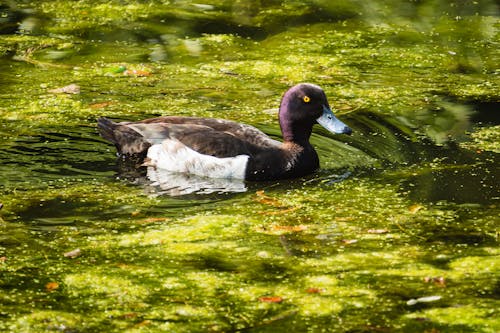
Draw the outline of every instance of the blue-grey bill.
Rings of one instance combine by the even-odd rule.
[[[350,135],[352,133],[352,129],[335,117],[335,116],[329,107],[323,106],[323,113],[316,121],[322,126],[329,131],[336,134],[346,134]]]

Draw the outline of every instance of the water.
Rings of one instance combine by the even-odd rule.
[[[18,332],[173,331],[177,332],[236,331],[263,332],[305,331],[316,332],[498,332],[498,274],[499,171],[498,124],[498,16],[494,2],[456,3],[437,1],[410,3],[300,2],[213,2],[209,4],[117,1],[91,2],[40,1],[35,4],[22,1],[1,6],[0,63],[0,203],[0,330]],[[320,155],[321,170],[304,178],[264,183],[211,181],[194,177],[154,178],[116,159],[114,147],[97,135],[96,120],[100,115],[120,120],[137,120],[166,114],[225,118],[252,124],[276,139],[281,139],[276,112],[282,93],[296,82],[312,82],[323,86],[338,117],[355,130],[352,136],[332,135],[318,126],[310,139]],[[81,86],[78,94],[50,92],[72,84]],[[123,74],[123,66],[136,76]]]

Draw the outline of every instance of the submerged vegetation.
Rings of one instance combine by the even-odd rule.
[[[286,332],[500,332],[498,220],[500,130],[497,116],[500,96],[498,8],[494,1],[262,1],[8,1],[0,4],[0,139],[0,303],[0,331],[124,332],[204,332],[209,331]],[[252,124],[279,139],[276,111],[282,93],[292,84],[308,81],[323,86],[338,117],[354,129],[353,137],[332,136],[317,128],[311,140],[320,155],[322,169],[303,179],[265,183],[246,183],[246,193],[196,194],[172,197],[151,185],[143,175],[117,166],[113,147],[98,137],[94,122],[100,115],[128,121],[165,114],[225,118]]]

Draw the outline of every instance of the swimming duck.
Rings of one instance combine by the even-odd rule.
[[[135,122],[122,122],[116,123],[106,118],[99,118],[98,125],[101,136],[115,144],[119,154],[125,157],[139,157],[144,166],[214,178],[225,178],[242,179],[254,181],[283,179],[303,176],[312,172],[319,168],[319,157],[309,141],[313,125],[318,123],[333,133],[351,134],[352,130],[334,116],[323,90],[318,85],[303,83],[291,88],[283,95],[279,110],[279,120],[284,142],[274,140],[255,127],[223,119],[171,116],[158,117]]]

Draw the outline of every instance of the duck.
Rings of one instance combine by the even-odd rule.
[[[333,113],[323,89],[317,85],[309,83],[300,83],[287,90],[282,97],[279,109],[278,118],[282,134],[282,142],[271,138],[263,132],[255,127],[245,124],[223,119],[179,116],[164,116],[132,122],[116,122],[104,117],[98,118],[98,129],[102,137],[115,145],[118,155],[125,159],[130,158],[140,159],[138,165],[174,173],[181,173],[213,178],[238,179],[253,181],[267,181],[301,177],[312,173],[319,168],[319,156],[309,141],[314,124],[319,124],[331,133],[351,135],[352,129],[337,118]]]

